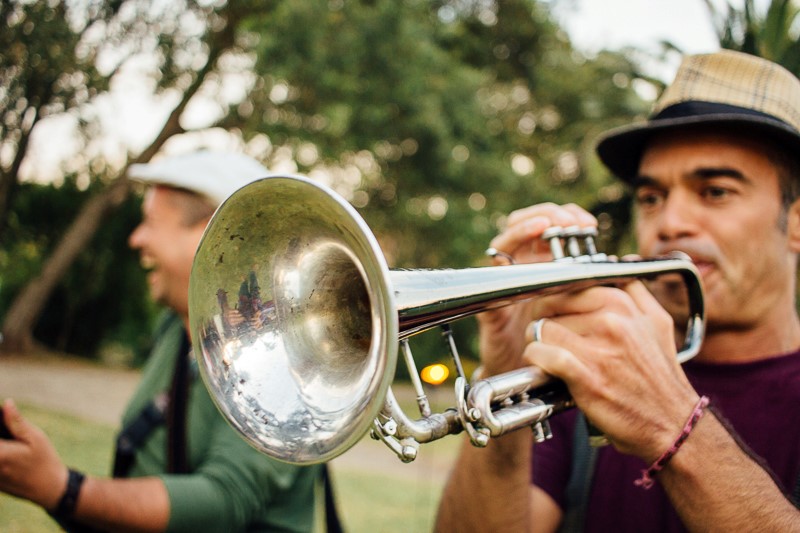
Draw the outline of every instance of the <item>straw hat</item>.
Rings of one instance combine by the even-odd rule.
[[[739,52],[724,50],[710,54],[688,56],[683,61],[672,84],[665,90],[656,104],[647,122],[615,129],[604,134],[598,142],[597,151],[600,158],[614,174],[626,181],[636,176],[644,147],[653,133],[679,128],[710,124],[724,126],[730,129],[768,138],[781,144],[789,154],[800,154],[800,80],[783,67],[761,58]]]
[[[163,158],[151,163],[131,165],[128,171],[128,177],[133,180],[155,185],[165,185],[195,192],[208,198],[215,205],[219,205],[238,189],[251,182],[269,175],[269,171],[255,160],[243,154],[206,151],[201,151],[187,154]]]

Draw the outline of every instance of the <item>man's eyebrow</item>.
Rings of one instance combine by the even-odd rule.
[[[630,182],[632,187],[636,189],[647,186],[657,186],[658,182],[656,179],[649,176],[643,175],[637,175],[632,178]]]
[[[746,176],[740,171],[734,168],[728,167],[703,167],[695,170],[692,174],[700,179],[709,179],[717,177],[729,177],[738,180],[747,181]]]
[[[697,180],[701,181],[721,177],[726,177],[745,182],[750,180],[740,171],[734,168],[728,167],[700,167],[692,171],[689,175],[689,179]],[[631,179],[631,184],[634,189],[647,186],[659,186],[659,180],[650,176],[644,175],[638,175]]]

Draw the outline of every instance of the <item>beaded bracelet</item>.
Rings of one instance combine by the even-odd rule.
[[[663,454],[647,469],[642,471],[642,477],[635,480],[634,485],[643,487],[646,490],[651,488],[654,483],[653,476],[660,471],[668,463],[691,433],[698,420],[703,416],[705,407],[709,404],[709,397],[702,396],[694,408],[680,435],[668,450]]]

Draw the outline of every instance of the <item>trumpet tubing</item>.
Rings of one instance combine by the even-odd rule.
[[[679,275],[687,288],[689,308],[685,342],[678,359],[685,360],[697,353],[703,334],[703,301],[697,271],[688,259],[677,258],[630,262],[610,262],[587,241],[588,253],[576,258],[576,234],[565,233],[568,257],[552,242],[558,262],[449,270],[390,270],[371,231],[349,204],[327,188],[300,176],[274,176],[252,183],[231,196],[215,213],[197,249],[190,282],[190,324],[195,354],[204,383],[224,417],[255,448],[282,461],[303,464],[327,461],[349,449],[368,432],[384,441],[404,461],[414,460],[419,444],[466,430],[475,445],[523,426],[532,426],[546,437],[546,418],[574,405],[564,385],[534,367],[480,380],[470,386],[463,374],[456,379],[456,406],[441,413],[431,413],[417,380],[421,417],[413,420],[401,410],[390,388],[401,342],[410,374],[417,375],[406,340],[415,334],[484,311],[544,294],[672,273]],[[458,356],[451,342],[459,371]]]

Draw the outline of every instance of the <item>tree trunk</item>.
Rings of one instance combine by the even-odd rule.
[[[2,330],[3,340],[1,347],[3,352],[29,352],[33,347],[33,328],[52,292],[75,259],[91,240],[105,217],[124,201],[130,190],[130,181],[126,178],[122,177],[117,179],[106,189],[89,200],[67,230],[54,252],[46,261],[40,274],[31,280],[15,299],[6,315]]]
[[[131,190],[131,183],[126,177],[128,164],[120,175],[102,192],[90,199],[81,210],[62,238],[51,256],[47,258],[40,274],[31,280],[15,298],[3,321],[0,342],[0,353],[29,352],[34,348],[33,330],[52,292],[80,253],[89,244],[103,219],[123,202]],[[180,102],[172,112],[155,140],[132,163],[147,163],[171,136],[185,132],[180,123],[180,118],[187,104],[203,83],[207,75],[213,70],[217,60],[227,46],[218,42],[211,49],[206,63],[184,93]]]

